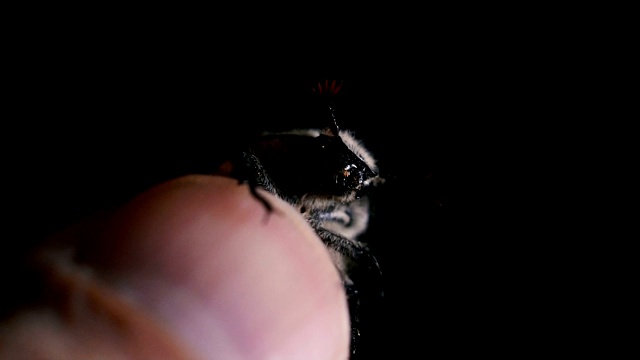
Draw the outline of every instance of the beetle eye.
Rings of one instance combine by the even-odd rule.
[[[363,183],[363,177],[357,166],[353,164],[349,164],[339,171],[336,177],[336,183],[342,187],[346,188],[351,190],[360,188]]]

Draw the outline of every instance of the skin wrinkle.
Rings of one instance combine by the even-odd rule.
[[[38,266],[46,276],[47,286],[50,290],[50,307],[38,307],[17,315],[9,322],[3,325],[5,332],[0,332],[0,358],[13,359],[31,358],[36,359],[103,358],[116,359],[144,359],[162,357],[168,359],[199,359],[167,328],[152,314],[146,312],[139,305],[98,280],[91,270],[72,262],[69,249],[49,249],[38,254]],[[33,338],[39,339],[34,343]]]

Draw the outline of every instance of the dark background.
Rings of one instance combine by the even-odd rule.
[[[200,54],[132,43],[105,48],[88,46],[79,52],[63,46],[44,47],[23,57],[16,71],[18,81],[9,100],[16,111],[6,121],[6,175],[9,191],[7,227],[14,236],[5,240],[3,268],[7,286],[16,289],[17,298],[5,299],[7,309],[23,300],[19,294],[29,294],[29,285],[14,268],[21,257],[47,235],[99,210],[114,208],[156,183],[188,173],[209,173],[251,135],[261,131],[320,126],[308,92],[315,83],[329,78],[344,81],[336,112],[340,128],[349,129],[371,150],[388,182],[373,193],[371,229],[364,237],[381,263],[386,299],[367,325],[370,332],[363,353],[393,349],[397,352],[509,353],[504,344],[531,344],[531,331],[524,331],[542,311],[536,305],[547,301],[531,290],[541,285],[531,271],[547,271],[542,267],[528,267],[539,250],[529,228],[518,228],[523,212],[510,204],[525,200],[535,208],[546,203],[546,195],[531,187],[534,196],[513,184],[542,170],[531,154],[543,147],[530,138],[547,129],[553,106],[565,101],[574,85],[571,63],[552,50],[540,54],[509,39],[490,41],[491,37],[469,34],[454,41],[424,44],[430,52],[412,51],[378,52],[336,65],[325,53],[317,54],[313,64],[293,60],[275,67],[263,64],[269,53],[260,53],[263,60],[224,61],[225,52],[202,58]]]

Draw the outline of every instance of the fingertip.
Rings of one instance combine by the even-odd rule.
[[[349,323],[347,302],[339,276],[323,244],[310,227],[292,207],[267,192],[260,193],[276,209],[264,222],[265,207],[250,194],[247,185],[239,186],[236,180],[217,176],[188,176],[159,185],[133,200],[115,217],[107,236],[102,239],[109,248],[97,262],[105,279],[158,317],[204,356],[216,354],[217,358],[244,359],[276,357],[284,359],[348,359]]]

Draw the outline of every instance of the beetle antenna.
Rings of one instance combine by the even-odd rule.
[[[335,113],[335,109],[333,101],[342,88],[343,82],[341,79],[340,81],[334,80],[330,81],[325,79],[324,82],[320,81],[312,88],[312,92],[317,95],[321,96],[323,99],[327,100],[330,119],[329,119],[327,128],[325,130],[326,134],[332,136],[338,136],[339,130],[336,119]]]

